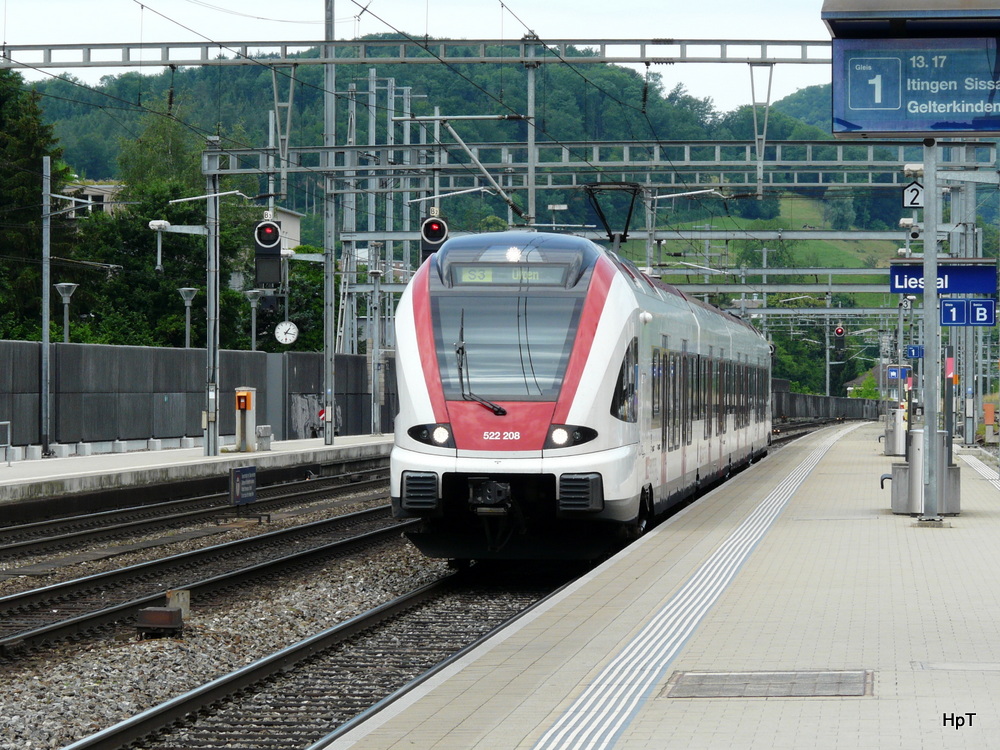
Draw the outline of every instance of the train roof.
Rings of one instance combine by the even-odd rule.
[[[660,279],[653,277],[639,269],[626,259],[621,258],[612,252],[607,251],[612,258],[621,266],[626,273],[634,278],[641,278],[651,287],[664,293],[676,296],[682,299],[690,306],[700,308],[711,314],[723,317],[737,324],[759,333],[755,327],[747,321],[729,312],[686,293],[674,286],[666,283]]]
[[[652,296],[671,295],[681,299],[690,306],[724,318],[735,324],[757,331],[750,323],[731,313],[687,294],[676,287],[651,276],[609,249],[579,235],[517,230],[463,235],[449,238],[436,253],[436,263],[441,279],[449,285],[455,280],[454,269],[470,262],[481,263],[496,260],[505,265],[510,253],[516,253],[519,260],[540,263],[551,261],[565,263],[570,260],[571,269],[565,282],[572,286],[572,280],[594,264],[602,255],[613,263],[619,272],[629,277],[643,293]]]

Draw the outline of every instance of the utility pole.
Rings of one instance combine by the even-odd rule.
[[[42,338],[40,384],[40,438],[43,456],[50,453],[50,414],[49,410],[50,392],[50,297],[51,275],[50,271],[51,261],[51,158],[43,155],[42,160],[43,173],[42,202]]]
[[[219,287],[220,268],[219,263],[219,174],[220,140],[215,135],[207,140],[207,165],[209,173],[207,180],[206,238],[207,252],[207,285],[206,390],[206,405],[204,439],[204,456],[220,456],[219,431],[219,378],[220,374],[219,357],[220,338],[219,325],[220,310]]]
[[[937,279],[938,275],[937,246],[938,215],[937,144],[932,137],[924,141],[924,178],[925,196],[924,219],[924,269],[923,312],[925,339],[924,401],[923,464],[924,507],[920,521],[939,522],[943,520],[939,514],[940,480],[938,469],[938,459],[941,449],[938,439],[939,396],[941,375],[941,334],[938,307]]]
[[[332,446],[336,425],[335,384],[336,315],[335,281],[336,263],[336,214],[334,178],[332,171],[325,176],[324,215],[324,316],[324,443]],[[324,103],[324,142],[327,164],[331,170],[335,167],[333,150],[336,143],[336,63],[325,63],[324,68]],[[326,0],[325,29],[325,39],[328,43],[324,54],[331,60],[335,55],[334,0]]]

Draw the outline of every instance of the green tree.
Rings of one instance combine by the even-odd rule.
[[[205,236],[165,233],[160,236],[162,263],[157,267],[157,233],[148,228],[150,220],[165,220],[173,225],[206,225],[206,200],[172,201],[206,194],[206,182],[199,165],[204,142],[186,126],[171,116],[165,104],[154,107],[144,118],[137,138],[121,147],[121,174],[129,179],[121,192],[126,205],[111,214],[96,213],[80,222],[77,246],[71,258],[77,265],[74,272],[80,285],[73,299],[73,309],[80,322],[75,326],[74,340],[100,343],[151,346],[184,346],[184,306],[177,289],[190,286],[200,290],[192,317],[192,342],[205,341],[204,290],[207,278]],[[229,288],[229,281],[239,272],[245,280],[252,278],[252,224],[261,211],[234,194],[220,198],[220,346],[233,349],[249,348],[249,305],[240,291]],[[254,179],[227,180],[221,190],[257,191]]]
[[[0,185],[0,224],[5,230],[5,243],[0,252],[0,306],[5,312],[0,318],[0,338],[40,338],[41,301],[41,277],[43,156],[51,159],[51,192],[59,193],[70,176],[70,170],[61,160],[62,152],[58,147],[51,126],[43,122],[39,95],[24,88],[23,80],[17,72],[0,69]],[[54,217],[52,224],[52,250],[55,255],[64,248],[67,236],[64,217]]]
[[[846,195],[839,195],[833,191],[828,191],[823,203],[823,215],[826,222],[832,229],[844,231],[851,229],[855,222],[856,214],[853,197]]]
[[[880,399],[880,393],[874,375],[870,374],[862,381],[861,386],[854,388],[849,395],[854,398],[871,399]]]

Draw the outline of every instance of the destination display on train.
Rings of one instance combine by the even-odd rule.
[[[843,137],[865,135],[938,135],[957,134],[1000,135],[1000,71],[997,59],[997,40],[992,38],[916,39],[838,39],[833,39],[833,135]]]
[[[565,283],[566,265],[518,264],[478,264],[455,264],[452,269],[452,280],[454,284],[467,285],[487,284],[521,286],[519,285],[563,286]]]

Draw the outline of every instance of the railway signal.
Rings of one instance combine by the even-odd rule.
[[[255,246],[256,289],[277,288],[281,283],[281,223],[276,221],[268,219],[259,222],[255,225],[253,234]]]
[[[273,220],[263,220],[256,224],[254,230],[255,249],[257,254],[272,255],[280,255],[281,235],[281,223]]]
[[[423,219],[421,223],[420,233],[421,251],[421,264],[432,254],[437,251],[448,237],[449,230],[448,225],[444,218],[437,216],[431,216]]]
[[[844,350],[844,338],[847,330],[842,326],[838,326],[834,328],[835,342],[835,350],[837,354],[843,354]]]

